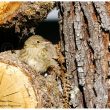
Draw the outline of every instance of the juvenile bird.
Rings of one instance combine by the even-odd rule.
[[[21,60],[22,61],[27,64],[33,69],[37,72],[42,73],[46,72],[48,68],[52,66],[56,66],[57,68],[58,64],[58,63],[54,60],[58,58],[56,50],[54,46],[51,42],[47,41],[42,37],[38,35],[33,35],[35,36],[32,36],[26,40],[24,44],[24,48],[20,50],[20,54],[19,56]]]

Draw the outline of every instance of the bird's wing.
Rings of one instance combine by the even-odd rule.
[[[56,59],[58,59],[58,55],[57,54],[56,49],[53,44],[49,43],[47,43],[46,46],[46,48],[49,54],[49,57]]]

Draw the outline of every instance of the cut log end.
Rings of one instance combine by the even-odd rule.
[[[10,19],[14,17],[17,10],[19,9],[20,5],[22,5],[22,3],[20,2],[1,2],[0,5],[0,24],[4,24],[6,21],[10,21]]]

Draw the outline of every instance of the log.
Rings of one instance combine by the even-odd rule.
[[[54,3],[52,2],[1,2],[0,5],[0,28],[4,29],[8,28],[9,29],[14,29],[16,33],[18,33],[20,37],[24,36],[28,36],[29,33],[35,33],[36,27],[39,23],[40,22],[45,19],[50,10],[54,7]]]
[[[8,52],[4,52],[0,53],[0,108],[45,108],[43,107],[48,108],[55,107],[53,108],[63,107],[61,99],[61,95],[57,86],[57,83],[55,78],[54,75],[50,75],[47,77],[43,77],[43,76],[38,74],[27,65],[20,61],[17,56],[19,55],[16,53],[11,53],[11,51],[6,51]],[[18,52],[19,54],[19,51]]]

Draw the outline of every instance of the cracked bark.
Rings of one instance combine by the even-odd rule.
[[[110,58],[110,46],[109,48],[110,42],[110,19],[109,21],[110,13],[110,3],[104,2],[59,2],[58,4],[60,22],[59,20],[60,28],[60,33],[61,41],[62,53],[65,55],[67,72],[69,80],[70,81],[72,90],[69,92],[70,96],[70,105],[75,108],[103,108],[110,107],[109,93],[110,87],[110,83],[109,79],[110,73],[110,64],[109,66]]]
[[[47,16],[47,15],[52,8],[54,7],[53,4],[55,3],[51,2],[1,2],[0,5],[0,29],[4,30],[9,29],[13,30],[18,34],[21,39],[23,38],[21,37],[29,37],[31,33],[33,35],[37,29],[36,28],[39,24],[39,22],[43,21]]]

